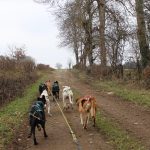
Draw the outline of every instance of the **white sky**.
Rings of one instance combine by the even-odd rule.
[[[0,55],[8,55],[10,52],[8,46],[14,46],[20,47],[23,45],[27,46],[26,47],[26,55],[28,55],[34,58],[37,64],[38,63],[49,64],[50,66],[55,67],[56,63],[60,62],[63,66],[63,68],[68,67],[68,61],[69,59],[73,60],[74,58],[72,51],[67,48],[60,48],[58,47],[59,43],[59,39],[57,37],[59,32],[58,31],[55,19],[56,18],[49,13],[48,14],[47,7],[49,6],[41,5],[36,3],[31,0],[0,0]]]

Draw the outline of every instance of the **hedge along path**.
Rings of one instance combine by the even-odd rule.
[[[19,97],[10,102],[7,106],[2,107],[0,110],[0,149],[3,150],[4,150],[6,145],[10,142],[13,137],[13,134],[15,130],[19,128],[19,125],[23,122],[25,114],[26,116],[27,114],[32,101],[37,97],[38,89],[38,85],[42,82],[46,80],[48,75],[46,73],[45,75],[41,75],[43,76],[35,83],[27,87],[24,92],[23,97]]]

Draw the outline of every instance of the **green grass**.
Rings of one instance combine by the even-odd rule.
[[[107,136],[108,139],[109,137],[110,143],[114,145],[116,150],[147,150],[139,143],[141,142],[139,142],[130,136],[129,136],[127,132],[122,129],[119,128],[119,124],[118,126],[117,124],[113,122],[109,119],[105,117],[104,116],[102,113],[98,112],[97,114],[96,121],[97,126],[100,130],[100,132],[101,132]]]
[[[99,89],[107,92],[109,91],[114,92],[114,94],[124,99],[125,100],[131,101],[132,102],[137,103],[144,106],[149,107],[150,107],[150,91],[144,90],[145,89],[140,90],[132,87],[132,88],[126,85],[123,85],[119,83],[117,83],[113,81],[97,81],[95,82],[91,85],[97,89]]]
[[[27,87],[24,92],[23,97],[19,97],[14,100],[8,104],[8,105],[0,109],[0,148],[1,150],[5,149],[5,145],[7,145],[11,140],[13,136],[14,131],[17,129],[24,119],[24,117],[28,115],[29,108],[31,104],[31,102],[35,99],[36,99],[38,91],[38,86],[40,83],[41,82],[45,81],[47,77],[46,75],[42,75],[42,77],[35,83]]]
[[[91,77],[90,77],[84,73],[76,70],[72,72],[82,81],[89,84],[96,90],[98,90],[106,92],[112,92],[117,96],[121,97],[122,99],[136,103],[142,105],[146,107],[150,107],[150,90],[140,89],[136,87],[130,86],[124,82],[110,81],[104,80],[100,80],[94,79]]]

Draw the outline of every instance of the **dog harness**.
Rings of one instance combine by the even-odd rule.
[[[44,103],[40,101],[36,101],[32,106],[31,110],[29,114],[34,117],[40,120],[42,120],[38,117],[34,115],[36,114],[37,112],[40,116],[42,111],[43,113],[44,109]]]

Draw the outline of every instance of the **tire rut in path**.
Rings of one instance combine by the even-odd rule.
[[[123,129],[127,131],[129,131],[130,134],[135,137],[140,141],[149,149],[150,149],[150,127],[149,129],[150,123],[150,110],[141,106],[134,104],[131,102],[120,100],[121,99],[115,96],[103,95],[98,91],[95,91],[91,86],[85,83],[84,83],[75,77],[74,76],[73,74],[68,71],[60,71],[59,73],[61,77],[62,78],[66,81],[65,82],[64,84],[68,84],[74,88],[79,90],[82,95],[85,95],[90,94],[95,96],[96,97],[98,106],[105,112],[107,116],[111,118],[115,121],[118,122]],[[70,80],[66,80],[67,77]]]

